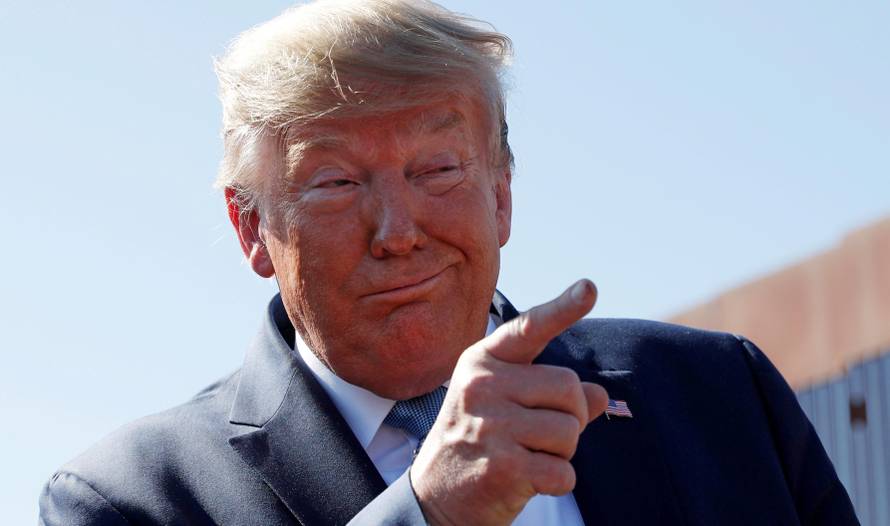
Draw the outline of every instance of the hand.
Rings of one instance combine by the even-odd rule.
[[[582,279],[554,300],[534,308],[498,328],[495,332],[467,349],[456,365],[442,409],[411,468],[412,487],[427,518],[433,525],[502,525],[511,523],[535,494],[561,495],[572,491],[577,479],[569,461],[574,454],[579,436],[588,423],[604,412],[609,397],[600,385],[580,381],[576,373],[568,368],[532,363],[548,342],[590,311],[596,300],[596,289],[590,281]]]

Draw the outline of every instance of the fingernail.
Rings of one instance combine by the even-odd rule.
[[[571,298],[577,303],[583,303],[588,296],[591,290],[591,286],[589,280],[582,280],[574,285],[571,294]]]

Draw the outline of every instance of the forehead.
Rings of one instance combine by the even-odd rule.
[[[441,136],[455,136],[467,141],[477,140],[481,137],[482,123],[478,109],[467,103],[442,103],[380,114],[340,118],[329,118],[289,131],[285,139],[287,163],[292,166],[313,150],[333,151],[355,150],[369,152],[382,146],[401,147],[413,140]]]

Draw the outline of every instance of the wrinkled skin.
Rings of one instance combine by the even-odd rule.
[[[430,391],[448,379],[461,352],[484,335],[488,310],[499,270],[499,250],[509,239],[511,206],[509,167],[496,168],[487,150],[483,126],[474,107],[466,103],[445,103],[373,118],[345,119],[313,125],[294,138],[314,141],[291,168],[285,167],[274,140],[268,139],[261,173],[287,173],[282,177],[268,177],[260,212],[237,219],[241,243],[255,271],[262,276],[276,276],[291,321],[320,359],[341,378],[388,398],[404,399]]]

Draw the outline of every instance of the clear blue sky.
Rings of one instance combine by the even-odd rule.
[[[618,2],[583,1],[517,2],[446,0],[446,6],[489,20],[514,39],[517,54],[511,78],[510,130],[518,161],[514,186],[514,235],[504,254],[500,287],[523,309],[549,298],[579,276],[597,281],[601,294],[596,316],[664,317],[733,286],[831,246],[847,231],[890,213],[890,5],[881,1]],[[0,143],[2,150],[0,221],[4,249],[0,267],[0,406],[4,414],[0,445],[0,503],[6,524],[33,524],[40,487],[58,466],[113,429],[131,419],[179,403],[216,378],[238,367],[274,285],[257,279],[243,263],[218,193],[210,188],[222,150],[211,60],[236,33],[283,10],[285,1],[215,2],[0,2]]]

